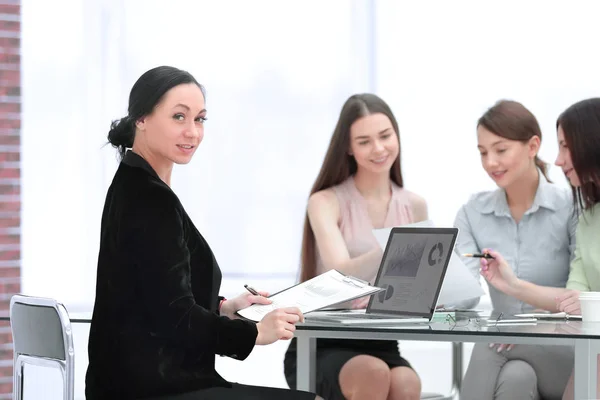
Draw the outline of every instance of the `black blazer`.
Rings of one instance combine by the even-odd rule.
[[[178,393],[216,386],[231,386],[214,370],[215,354],[244,360],[253,349],[257,334],[256,324],[240,320],[233,320],[218,315],[219,291],[222,275],[210,247],[195,227],[174,192],[158,176],[152,168],[141,156],[129,151],[119,166],[107,195],[102,218],[95,302],[88,345],[89,364],[86,376],[86,396],[87,400],[108,399],[133,399]]]

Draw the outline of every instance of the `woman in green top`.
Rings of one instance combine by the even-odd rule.
[[[496,258],[492,260],[481,259],[481,273],[489,283],[501,291],[534,306],[554,312],[566,312],[572,314],[580,314],[579,292],[584,291],[600,291],[600,247],[598,243],[600,228],[600,98],[592,98],[575,103],[562,113],[557,120],[557,129],[559,149],[556,165],[561,167],[572,186],[576,203],[583,211],[577,228],[575,256],[572,262],[566,288],[560,288],[539,286],[517,278],[511,268],[500,254],[492,250],[484,250]],[[572,377],[563,398],[568,399],[573,398]]]

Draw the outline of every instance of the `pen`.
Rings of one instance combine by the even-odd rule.
[[[259,293],[254,289],[250,286],[246,284],[244,284],[244,286],[250,293],[254,295],[261,296],[260,293]]]
[[[494,259],[494,257],[487,253],[483,254],[475,254],[465,253],[467,254],[462,254],[463,257],[480,258],[490,259]]]

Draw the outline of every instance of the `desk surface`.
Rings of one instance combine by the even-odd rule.
[[[374,324],[348,325],[320,320],[311,320],[308,314],[305,323],[297,325],[298,334],[303,331],[349,333],[379,333],[384,335],[392,333],[401,333],[405,335],[417,334],[430,336],[456,334],[466,338],[467,336],[514,337],[533,337],[583,339],[600,339],[600,322],[584,322],[573,320],[545,320],[539,319],[535,322],[522,324],[506,323],[487,323],[484,318],[478,318],[474,316],[462,316],[457,313],[455,320],[451,319],[439,322],[435,321],[428,324],[406,324],[402,323],[381,325]]]

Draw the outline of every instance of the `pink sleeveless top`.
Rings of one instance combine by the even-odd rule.
[[[340,220],[339,227],[349,252],[350,258],[354,258],[370,251],[379,245],[372,231],[375,227],[369,217],[366,201],[355,185],[353,175],[340,184],[332,187],[338,199],[340,210]],[[392,182],[392,195],[383,227],[391,227],[405,225],[413,222],[413,218],[409,200],[409,192]],[[373,283],[375,279],[377,271],[366,271],[364,275],[357,277]],[[317,275],[326,272],[317,248]]]

